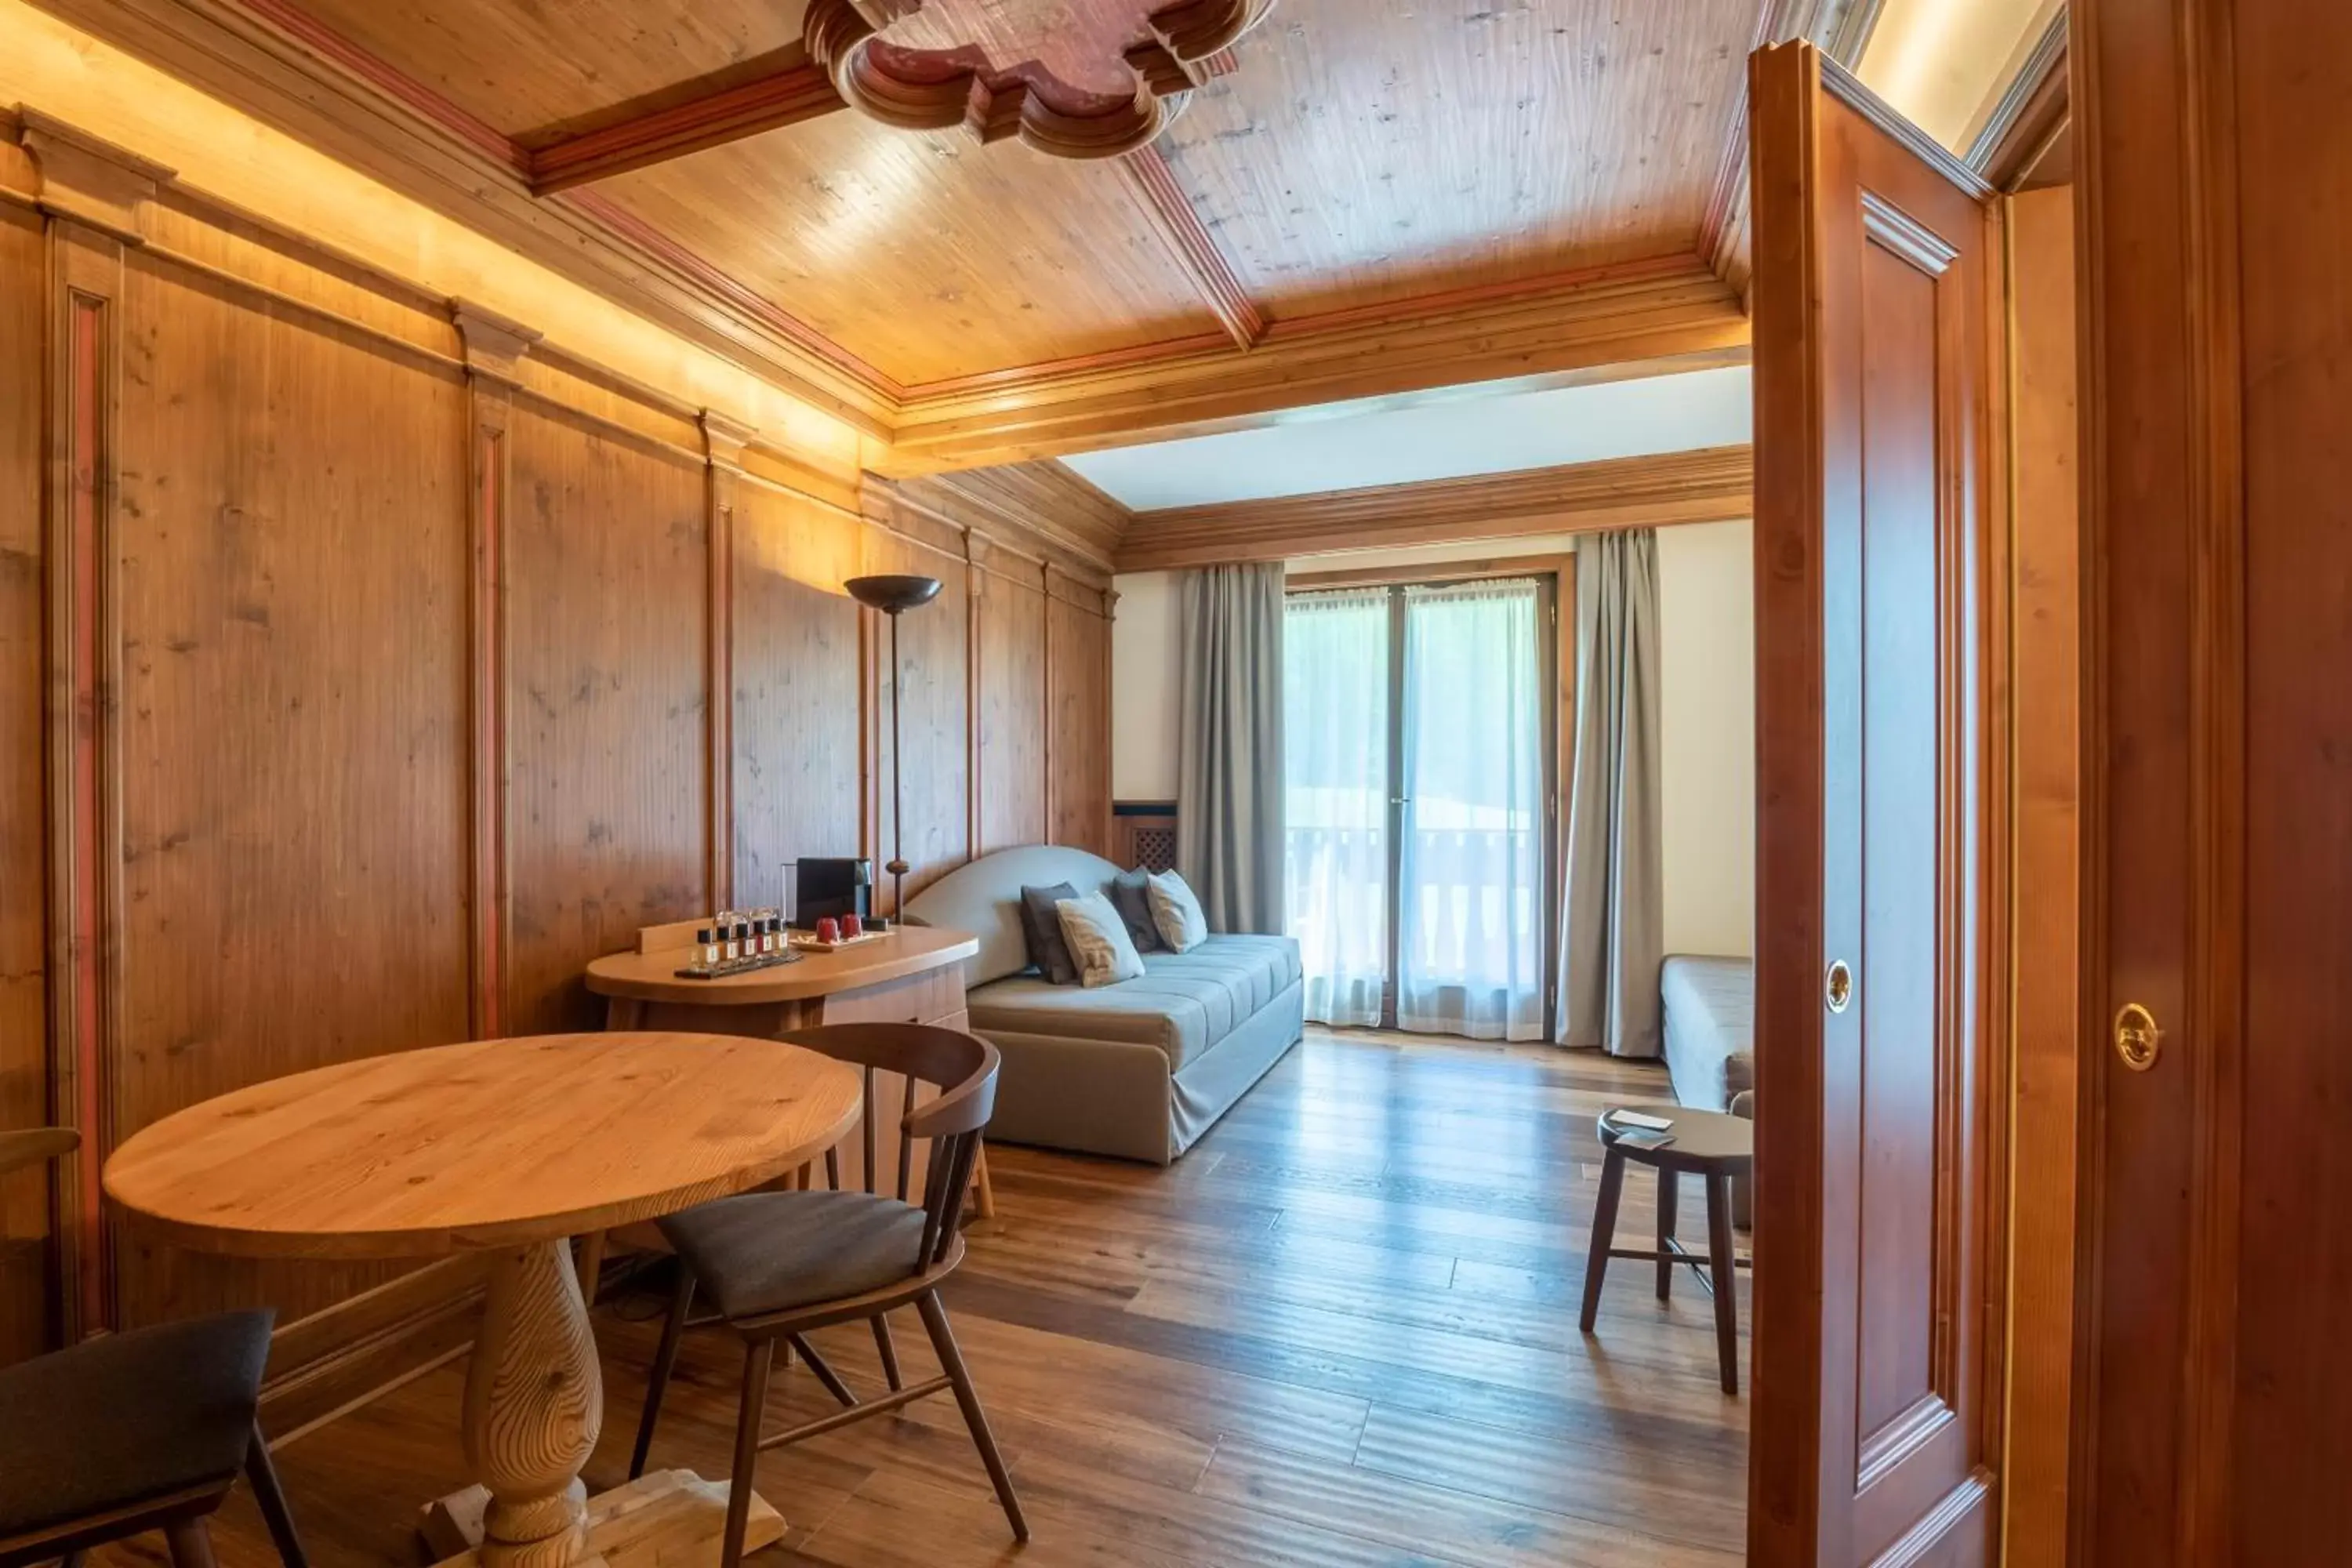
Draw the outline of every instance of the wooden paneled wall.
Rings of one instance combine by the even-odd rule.
[[[1107,574],[1035,540],[1007,540],[994,513],[966,503],[952,481],[930,479],[919,489],[870,478],[863,493],[867,515],[884,525],[866,569],[919,573],[942,579],[943,592],[931,605],[905,616],[901,631],[906,702],[908,894],[979,853],[1037,841],[1070,844],[1107,854],[1111,843],[1109,725],[1112,595]],[[890,846],[887,703],[876,710],[873,820],[878,865]],[[871,656],[887,697],[887,624],[877,617],[870,630]]]
[[[1108,847],[1108,572],[1053,536],[992,514],[985,529],[855,473],[814,474],[728,420],[551,352],[529,327],[419,292],[213,205],[159,169],[30,114],[0,120],[0,1127],[63,1121],[85,1131],[85,1155],[0,1186],[0,1361],[80,1333],[257,1300],[299,1321],[400,1271],[194,1259],[103,1220],[95,1175],[107,1149],[173,1110],[247,1083],[341,1060],[481,1036],[597,1026],[580,971],[649,923],[782,898],[782,866],[801,854],[887,854],[888,683],[904,689],[908,845],[917,886],[978,852],[1046,837]],[[844,579],[872,571],[921,571],[947,584],[940,601],[905,619],[899,667],[887,664],[887,626],[845,596]],[[297,1331],[304,1353],[332,1353],[334,1334]],[[390,1305],[348,1317],[378,1333]]]

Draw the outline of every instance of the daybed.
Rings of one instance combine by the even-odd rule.
[[[1677,1101],[1697,1109],[1724,1112],[1754,1085],[1753,1035],[1754,979],[1752,960],[1740,958],[1675,954],[1664,959],[1661,972],[1664,1052]]]
[[[1754,965],[1749,959],[1696,955],[1671,955],[1663,962],[1661,978],[1665,1058],[1678,1102],[1698,1109],[1754,1118]],[[1752,1197],[1751,1180],[1743,1176],[1733,1182],[1733,1221],[1741,1229],[1750,1226]]]
[[[976,934],[981,952],[965,965],[971,1029],[999,1047],[1003,1060],[991,1140],[1169,1163],[1182,1153],[1303,1037],[1303,983],[1297,943],[1287,936],[1214,935],[1189,952],[1143,952],[1144,976],[1096,989],[1050,984],[1032,970],[1019,917],[1021,889],[1067,882],[1081,894],[1101,892],[1119,872],[1113,863],[1075,847],[1034,846],[993,853],[961,868],[908,900],[908,919]]]

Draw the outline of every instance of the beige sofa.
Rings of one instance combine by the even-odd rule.
[[[1303,980],[1297,944],[1287,936],[1216,935],[1186,954],[1147,951],[1142,978],[1095,989],[1047,983],[1030,967],[1018,911],[1021,887],[1068,883],[1081,893],[1100,892],[1119,872],[1113,863],[1075,847],[1034,846],[993,853],[961,868],[908,900],[909,921],[975,933],[981,952],[965,965],[971,1026],[1003,1053],[992,1140],[1168,1163],[1184,1152],[1303,1036]]]

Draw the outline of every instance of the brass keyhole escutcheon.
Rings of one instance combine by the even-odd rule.
[[[1830,965],[1825,979],[1825,995],[1828,1007],[1832,1014],[1843,1014],[1852,1000],[1853,983],[1851,968],[1844,960],[1837,960]]]
[[[2116,1012],[2113,1026],[2113,1038],[2117,1054],[2131,1070],[2145,1072],[2153,1068],[2160,1054],[2163,1035],[2151,1012],[2143,1005],[2135,1002],[2126,1004]]]

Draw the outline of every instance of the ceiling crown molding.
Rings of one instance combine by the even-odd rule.
[[[889,460],[899,470],[1019,461],[1118,444],[1265,425],[1286,409],[1475,383],[1507,382],[1549,385],[1603,381],[1748,362],[1750,333],[1738,298],[1696,257],[1685,255],[1273,322],[1247,354],[1213,339],[1186,351],[1144,358],[1115,356],[910,388],[898,417]]]
[[[53,14],[520,254],[579,282],[876,437],[887,440],[897,399],[891,391],[813,345],[825,341],[763,300],[764,311],[745,308],[751,292],[707,266],[686,268],[678,247],[616,227],[587,192],[541,201],[530,193],[530,152],[326,27],[288,0],[42,0]]]
[[[1602,380],[1745,360],[1748,331],[1738,294],[1692,255],[1400,299],[1369,307],[1270,320],[1241,286],[1155,149],[1138,155],[1126,178],[1224,330],[923,384],[904,385],[599,192],[573,188],[543,199],[532,195],[539,158],[558,181],[769,127],[760,116],[817,114],[830,106],[798,64],[787,63],[730,100],[726,90],[531,151],[322,25],[295,0],[42,0],[58,16],[752,373],[885,445],[872,464],[894,475],[1020,461],[1105,445],[1266,423],[1297,406],[1485,382],[1561,384],[1560,378]],[[1181,7],[1159,14],[1173,37],[1194,21]],[[1206,75],[1232,68],[1231,52],[1198,57]]]
[[[1129,509],[1060,463],[1045,461],[894,479],[869,474],[867,483],[950,525],[1001,542],[1032,541],[1107,579],[1133,515]]]
[[[1754,506],[1752,449],[1741,445],[1514,471],[1135,513],[1115,561],[1118,572],[1154,571],[1405,545],[1461,542],[1748,518]]]

